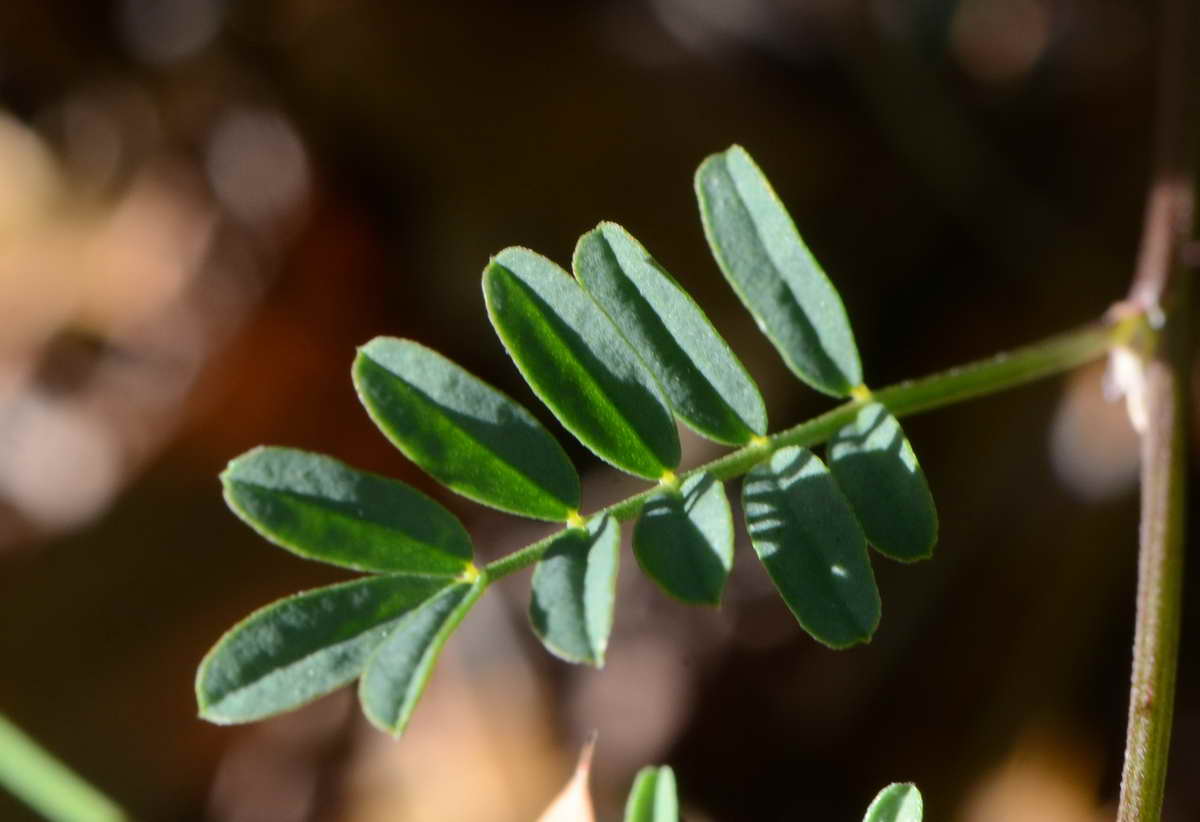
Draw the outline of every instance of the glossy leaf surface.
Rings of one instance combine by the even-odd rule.
[[[431,674],[442,647],[485,588],[484,580],[480,579],[473,583],[459,582],[452,584],[410,612],[393,626],[387,636],[371,655],[359,684],[359,697],[366,716],[376,726],[397,736],[403,732]]]
[[[697,304],[627,231],[614,223],[604,223],[578,240],[573,260],[574,273],[658,378],[677,416],[700,434],[719,442],[735,445],[746,443],[755,434],[766,434],[767,422],[765,407],[756,385],[723,338],[719,335]]]
[[[390,575],[364,578],[287,597],[258,610],[230,630],[207,655],[198,672],[196,687],[201,716],[216,723],[248,722],[297,707],[349,682],[360,674],[368,658],[396,622],[453,583],[443,579],[422,576]]]
[[[359,471],[329,457],[288,448],[259,447],[235,459],[221,476],[228,505],[247,523],[266,538],[299,555],[357,570],[457,576],[465,570],[472,557],[471,539],[456,517],[436,502],[405,484]]]
[[[533,575],[530,617],[533,628],[550,652],[567,661],[602,667],[612,625],[620,542],[619,526],[616,520],[605,516],[589,522],[586,528],[568,528],[561,533],[538,562]]]
[[[360,399],[379,428],[411,460],[448,487],[472,499],[509,512],[542,519],[563,521],[581,504],[578,476],[561,446],[526,409],[438,353],[410,340],[380,337],[361,347],[352,372]]]
[[[734,543],[733,518],[723,485],[708,474],[698,474],[685,480],[678,491],[665,491],[650,498],[645,504],[634,530],[633,548],[641,568],[669,594],[689,604],[718,604],[732,563]]]
[[[736,146],[707,158],[698,169],[695,182],[705,233],[714,255],[728,281],[795,374],[811,386],[833,396],[845,396],[863,381],[857,348],[841,298],[801,238],[789,214],[760,169],[742,147]]]
[[[881,791],[872,802],[862,822],[923,822],[923,799],[917,787],[910,783],[894,783]]]
[[[680,448],[675,424],[662,390],[609,319],[571,276],[547,259],[523,248],[508,248],[496,256],[484,272],[484,292],[492,324],[527,382],[565,427],[596,454],[613,465],[638,476],[655,479],[679,463]]]
[[[848,504],[824,464],[814,454],[799,446],[783,448],[748,473],[743,490],[744,508],[750,537],[755,549],[784,600],[803,628],[819,641],[833,648],[844,648],[870,639],[880,619],[880,600],[867,553],[865,539]]]
[[[673,771],[669,766],[648,766],[640,770],[636,778],[625,808],[624,822],[679,822],[679,813],[675,779]]]
[[[935,506],[926,480],[911,446],[894,416],[881,403],[871,402],[860,409],[854,422],[838,431],[828,444],[829,468],[850,503],[869,542],[879,551],[890,558],[908,562],[927,558],[931,555],[937,535],[937,518]]]

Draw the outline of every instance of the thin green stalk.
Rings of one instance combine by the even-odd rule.
[[[1128,341],[1143,319],[1136,315],[1119,322],[1097,323],[1026,347],[919,379],[904,382],[873,392],[872,397],[887,406],[894,415],[903,416],[962,402],[972,398],[1013,388],[1041,378],[1064,372],[1103,355],[1115,345]],[[681,480],[701,472],[709,472],[719,479],[726,480],[745,474],[777,449],[794,445],[808,446],[823,442],[851,421],[865,400],[854,399],[803,423],[741,448],[682,475]],[[537,561],[556,537],[556,532],[487,565],[483,571],[490,582],[532,565]],[[609,515],[621,521],[635,519],[648,498],[660,490],[655,486],[596,512],[592,516]]]
[[[1186,518],[1187,437],[1190,402],[1191,323],[1190,278],[1186,267],[1177,264],[1169,280],[1172,290],[1166,328],[1159,338],[1159,349],[1145,364],[1144,396],[1146,415],[1141,452],[1141,496],[1137,604],[1125,756],[1117,822],[1156,822],[1160,819],[1165,789],[1180,637]]]
[[[1190,0],[1166,0],[1161,4],[1157,108],[1155,130],[1155,166],[1148,195],[1137,268],[1127,301],[1132,305],[1165,314],[1165,326],[1158,345],[1144,363],[1145,426],[1142,432],[1141,497],[1137,606],[1125,756],[1117,822],[1157,822],[1161,818],[1171,735],[1181,619],[1186,515],[1185,489],[1192,329],[1191,272],[1186,250],[1199,233],[1195,208],[1197,193],[1196,139],[1200,131],[1196,101],[1197,66],[1194,55],[1200,36],[1200,17]]]
[[[1181,615],[1185,516],[1185,424],[1187,405],[1185,385],[1165,362],[1153,362],[1147,366],[1147,402],[1152,421],[1142,438],[1142,500],[1137,609],[1126,752],[1118,817],[1119,822],[1149,822],[1160,819],[1172,722]]]
[[[0,783],[44,817],[55,822],[122,822],[129,819],[122,809],[76,774],[4,717],[0,714]]]

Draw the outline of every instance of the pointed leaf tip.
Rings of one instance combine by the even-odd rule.
[[[796,375],[815,389],[840,398],[863,382],[858,352],[841,298],[801,238],[789,214],[761,170],[744,149],[737,145],[707,158],[696,172],[695,186],[705,233],[717,263],[736,293]]]
[[[433,671],[436,662],[446,641],[485,589],[487,583],[481,578],[472,583],[459,582],[449,586],[426,601],[395,624],[386,638],[371,654],[359,685],[359,697],[365,714],[373,724],[397,737],[402,734]]]
[[[204,659],[197,674],[196,691],[202,717],[218,724],[250,722],[296,708],[357,678],[372,651],[384,640],[392,626],[452,583],[444,579],[425,576],[387,575],[363,578],[286,597],[257,610],[225,634]]]
[[[410,340],[379,336],[361,348],[353,369],[354,382],[362,403],[377,426],[406,456],[444,485],[478,502],[518,515],[564,522],[580,503],[579,478],[561,446],[525,408],[436,352]]]
[[[535,566],[529,614],[534,630],[550,652],[566,661],[602,667],[612,624],[619,558],[620,530],[616,520],[606,515],[588,522],[586,529],[569,528],[560,533]]]
[[[871,402],[859,410],[854,421],[837,432],[828,445],[829,468],[852,507],[869,542],[884,555],[903,562],[912,562],[930,557],[937,537],[938,522],[935,505],[926,480],[911,446],[894,416],[879,402]]]
[[[823,463],[809,451],[797,446],[782,448],[748,474],[743,487],[744,512],[752,544],[780,594],[800,625],[817,640],[837,650],[870,640],[880,618],[880,600],[866,548],[866,542],[852,510]]]
[[[691,296],[651,257],[648,251],[620,225],[606,222],[579,238],[572,264],[577,278],[624,335],[661,384],[677,416],[704,437],[737,446],[766,431],[767,423],[764,402],[749,374]]]
[[[490,321],[525,380],[561,423],[598,456],[621,470],[653,480],[679,464],[680,446],[674,420],[660,386],[610,320],[574,279],[551,261],[525,248],[508,248],[498,254],[484,271],[483,286]]]
[[[567,784],[538,819],[537,822],[594,822],[595,817],[589,784],[596,738],[595,734],[583,747],[576,768]]]

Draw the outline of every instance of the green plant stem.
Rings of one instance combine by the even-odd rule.
[[[1200,17],[1192,0],[1165,0],[1160,5],[1160,32],[1154,168],[1148,196],[1137,267],[1127,302],[1144,310],[1159,310],[1166,323],[1143,367],[1145,420],[1141,443],[1141,502],[1137,604],[1125,756],[1117,822],[1159,822],[1166,782],[1180,636],[1186,515],[1187,434],[1189,427],[1193,308],[1191,297],[1191,265],[1187,251],[1197,235],[1196,142],[1198,130],[1196,45],[1200,36]]]
[[[1181,612],[1185,516],[1185,425],[1187,406],[1185,384],[1167,363],[1155,361],[1147,366],[1146,381],[1147,405],[1152,421],[1142,438],[1142,500],[1136,621],[1126,751],[1118,818],[1122,822],[1151,822],[1160,818],[1165,782],[1173,710]]]
[[[72,771],[0,714],[0,783],[44,817],[55,822],[122,822],[128,818],[122,809]]]
[[[951,405],[976,397],[999,392],[1072,369],[1104,354],[1115,345],[1127,341],[1142,318],[1138,315],[1119,322],[1096,323],[1026,347],[919,379],[903,382],[874,392],[872,398],[882,403],[897,417]],[[766,438],[764,442],[753,443],[681,475],[680,480],[701,472],[709,472],[722,481],[743,475],[778,449],[792,445],[808,446],[823,442],[852,420],[866,400],[854,399],[814,418]],[[487,565],[482,571],[490,582],[534,564],[557,536],[557,532]],[[596,512],[590,516],[610,515],[622,522],[635,518],[648,498],[660,490],[655,486]]]

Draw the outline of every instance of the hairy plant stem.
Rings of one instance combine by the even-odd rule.
[[[1155,822],[1161,815],[1172,721],[1181,616],[1185,521],[1186,429],[1188,406],[1186,371],[1179,368],[1180,358],[1186,360],[1186,351],[1181,351],[1179,358],[1168,356],[1148,362],[1145,371],[1146,428],[1142,437],[1142,491],[1137,603],[1127,738],[1118,816],[1119,822]]]
[[[1123,319],[1098,323],[1019,349],[922,378],[900,383],[873,392],[869,397],[880,402],[898,417],[955,404],[975,397],[999,392],[1066,371],[1106,354],[1114,346],[1128,342],[1145,322],[1142,314],[1131,314]],[[821,443],[852,421],[858,410],[869,398],[848,401],[814,418],[739,449],[680,475],[680,480],[705,471],[722,481],[745,474],[776,450],[793,445],[807,446]],[[488,564],[481,573],[491,582],[534,564],[558,536],[557,532]],[[591,517],[609,515],[622,522],[636,518],[645,502],[661,489],[655,486],[593,513]]]
[[[1161,816],[1166,779],[1180,633],[1185,542],[1187,451],[1192,305],[1189,249],[1194,248],[1196,187],[1195,144],[1197,128],[1195,61],[1192,57],[1200,18],[1190,0],[1165,0],[1161,5],[1158,91],[1154,167],[1147,203],[1138,262],[1127,303],[1135,309],[1160,314],[1164,329],[1143,363],[1143,398],[1146,411],[1141,453],[1141,496],[1137,604],[1125,756],[1117,822],[1157,822]]]

